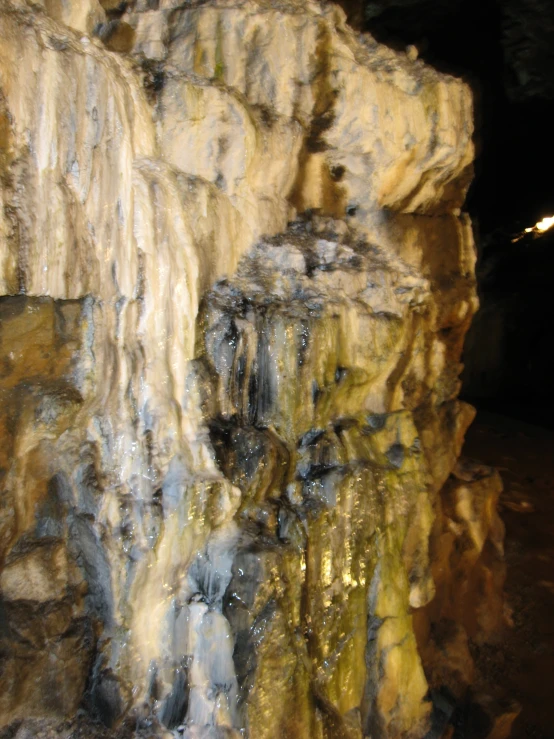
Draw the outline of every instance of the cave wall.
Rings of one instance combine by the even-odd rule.
[[[320,3],[225,2],[41,3],[12,0],[0,8],[0,174],[1,188],[0,353],[1,433],[0,714],[4,725],[22,718],[71,715],[82,703],[114,728],[129,714],[171,728],[185,724],[187,736],[316,737],[423,737],[430,725],[430,687],[462,693],[472,678],[467,639],[484,638],[498,627],[498,581],[491,575],[501,555],[501,528],[494,514],[499,482],[491,472],[455,468],[473,409],[457,400],[463,339],[477,307],[471,222],[461,210],[472,174],[472,96],[466,84],[351,31],[340,8]],[[449,582],[495,582],[462,609]],[[435,625],[455,622],[454,636],[435,645]],[[449,670],[445,644],[461,655],[467,669]],[[450,581],[436,561],[443,551],[449,562]],[[480,555],[492,546],[498,557]]]

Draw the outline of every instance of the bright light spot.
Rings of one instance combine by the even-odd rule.
[[[554,226],[554,216],[546,217],[537,223],[535,227],[539,232],[544,232]]]
[[[523,238],[524,234],[533,233],[543,233],[545,232],[554,226],[554,216],[546,217],[539,221],[532,227],[525,228],[524,231],[517,235],[511,239],[512,243],[516,243]]]

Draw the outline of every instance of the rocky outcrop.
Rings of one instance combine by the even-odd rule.
[[[498,641],[504,625],[504,605],[501,597],[505,572],[503,557],[504,526],[497,512],[497,504],[502,488],[499,472],[464,459],[457,464],[436,502],[437,508],[431,540],[432,572],[436,590],[434,599],[415,614],[418,641],[430,684],[437,690],[446,690],[459,700],[474,683],[476,678],[469,645]]]
[[[0,90],[1,263],[0,390],[2,398],[1,596],[1,721],[72,714],[82,701],[112,727],[128,715],[196,737],[423,737],[429,725],[429,688],[441,673],[428,639],[417,641],[413,613],[426,609],[422,622],[465,619],[443,594],[449,590],[428,554],[443,550],[445,504],[472,409],[457,400],[462,342],[476,307],[473,242],[469,219],[461,212],[473,160],[471,95],[466,85],[351,32],[338,8],[313,2],[101,3],[31,3],[6,2],[1,9]],[[484,504],[483,484],[464,487],[462,508],[470,535],[491,539],[494,501]],[[474,562],[451,565],[467,579]]]

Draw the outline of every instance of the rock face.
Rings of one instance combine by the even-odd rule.
[[[460,487],[452,475],[473,410],[458,401],[461,346],[476,306],[472,225],[460,211],[472,172],[472,98],[466,85],[351,32],[340,9],[312,2],[237,2],[35,3],[12,0],[0,8],[0,240],[0,427],[1,431],[0,716],[4,725],[22,718],[70,715],[84,702],[111,727],[129,715],[170,730],[183,724],[187,737],[423,737],[429,726],[429,688],[460,683],[433,646],[431,632],[449,619],[470,638],[489,632],[488,598],[498,601],[498,586],[475,591],[479,618],[470,619],[450,580],[476,581],[486,541],[502,542],[486,477]],[[473,554],[440,569],[440,557],[457,539],[470,540]]]

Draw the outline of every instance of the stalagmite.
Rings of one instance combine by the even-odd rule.
[[[463,340],[477,306],[471,223],[461,210],[472,174],[472,98],[467,85],[351,30],[338,6],[309,1],[105,2],[5,0],[0,9],[0,436],[0,624],[0,726],[22,719],[71,716],[81,704],[117,731],[127,717],[194,738],[424,737],[429,728],[434,689],[464,690],[472,676],[467,638],[486,638],[501,620],[502,530],[495,509],[499,482],[494,475],[460,467],[458,460],[473,410],[457,400]],[[451,649],[463,652],[465,669],[449,670],[432,635],[446,619],[457,625]],[[452,589],[455,580],[487,582],[464,611]],[[472,556],[449,556],[458,539]],[[497,559],[483,558],[486,541],[494,544]]]

